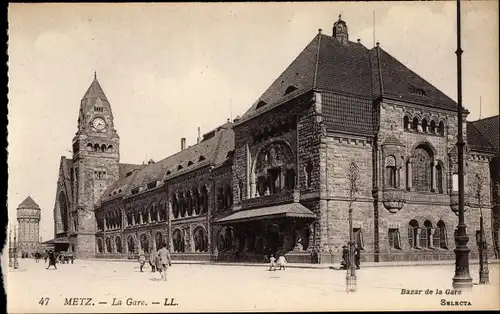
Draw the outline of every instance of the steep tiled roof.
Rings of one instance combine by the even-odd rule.
[[[132,164],[120,163],[119,166],[119,178],[121,179],[126,177],[128,173],[129,173],[134,170],[139,170],[147,166],[148,165],[140,164]]]
[[[221,219],[217,220],[217,223],[232,222],[238,222],[271,218],[290,217],[299,218],[316,218],[316,215],[306,207],[299,203],[288,203],[290,204],[285,204],[268,207],[264,207],[253,209],[245,210],[241,210],[233,213]]]
[[[500,129],[500,116],[496,115],[488,118],[486,118],[472,122],[475,128],[484,138],[490,144],[497,154],[500,153],[500,141],[499,137]]]
[[[410,101],[445,109],[452,110],[456,110],[457,106],[456,102],[447,96],[431,84],[404,65],[380,47],[374,47],[371,52],[376,55],[378,49],[378,58],[371,60],[380,60],[380,69],[382,80],[382,85],[383,95],[387,97],[393,97],[398,99]]]
[[[242,123],[311,90],[322,92],[323,98],[323,115],[328,128],[339,131],[351,132],[361,134],[373,134],[372,101],[380,96],[412,102],[443,109],[454,110],[457,105],[454,101],[378,46],[369,50],[359,43],[351,42],[343,44],[333,37],[319,33],[311,40],[307,46],[240,119],[238,124]],[[287,90],[292,85],[295,89],[287,95]]]
[[[108,101],[96,77],[94,79],[90,86],[85,94],[82,99],[86,99],[99,98],[103,100]]]
[[[18,209],[25,208],[35,209],[39,209],[39,207],[37,203],[29,196],[22,202],[21,202],[19,206],[18,205]]]
[[[231,128],[217,128],[214,136],[195,145],[189,147],[175,154],[157,162],[145,165],[120,164],[120,171],[125,173],[125,169],[133,170],[139,166],[141,168],[134,172],[128,177],[122,176],[105,190],[98,204],[104,202],[121,195],[130,195],[132,190],[139,187],[145,187],[149,182],[162,181],[187,173],[204,166],[218,166],[223,164],[232,157],[231,153],[234,149],[234,132]],[[225,124],[226,127],[231,125]]]

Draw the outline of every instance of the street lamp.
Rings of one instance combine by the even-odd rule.
[[[359,191],[358,187],[359,175],[359,171],[358,167],[354,161],[352,161],[349,166],[347,176],[349,191],[348,216],[349,224],[349,246],[348,265],[346,277],[346,292],[356,292],[357,288],[354,260],[353,230],[352,225],[353,225],[352,218],[352,206],[355,199],[355,194]]]
[[[464,151],[463,130],[463,124],[462,91],[462,81],[461,56],[463,52],[461,48],[460,7],[460,0],[457,0],[457,48],[456,52],[457,58],[457,84],[458,89],[457,93],[458,103],[458,139],[457,143],[458,153],[458,190],[459,194],[458,211],[459,220],[457,229],[455,233],[455,239],[456,247],[454,251],[456,256],[455,269],[455,275],[453,278],[453,288],[472,288],[472,279],[469,273],[469,254],[470,250],[467,246],[469,239],[466,232],[466,227],[464,219]]]

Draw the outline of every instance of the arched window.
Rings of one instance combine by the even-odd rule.
[[[416,220],[412,220],[409,222],[408,229],[408,241],[411,249],[412,248],[419,248],[419,240],[418,242],[419,236],[419,232],[418,223]]]
[[[415,191],[431,191],[432,177],[432,164],[433,156],[432,152],[428,147],[423,145],[419,145],[415,150],[412,157],[412,185]]]
[[[178,194],[174,194],[172,200],[172,213],[174,217],[174,218],[178,218],[180,213],[179,202],[177,195]]]
[[[99,149],[99,144],[95,143],[97,144],[94,144],[94,151],[98,151]]]
[[[430,124],[429,131],[431,134],[435,134],[436,132],[436,122],[433,120],[431,120]]]
[[[156,248],[157,250],[161,248],[164,243],[163,233],[162,235],[162,233],[158,231],[155,235],[155,240]]]
[[[68,228],[68,208],[66,200],[66,196],[64,192],[61,192],[59,195],[59,203],[60,211],[62,226],[62,232],[67,232]]]
[[[186,194],[186,204],[187,214],[188,216],[192,216],[193,212],[192,196],[190,191],[187,191]]]
[[[162,200],[160,203],[160,208],[159,215],[160,221],[165,221],[166,219],[166,206],[165,201]]]
[[[243,199],[243,181],[240,179],[238,182],[238,186],[239,198],[240,203]]]
[[[182,232],[178,229],[175,229],[172,235],[173,241],[174,252],[184,252],[185,248],[184,240],[184,236]]]
[[[405,115],[403,119],[403,124],[404,130],[409,130],[410,128],[410,121],[409,117]]]
[[[193,235],[195,250],[195,252],[204,252],[208,251],[208,246],[206,233],[202,227],[198,227],[193,231]]]
[[[447,233],[446,229],[445,224],[442,220],[439,220],[437,224],[437,228],[434,233],[434,237],[433,241],[434,247],[443,249],[447,249]]]
[[[115,245],[117,254],[118,253],[122,253],[122,248],[121,239],[118,235],[115,239]]]
[[[306,185],[307,187],[311,187],[312,183],[312,172],[313,168],[312,163],[313,162],[309,161],[305,169],[306,175]]]
[[[432,235],[432,223],[428,220],[427,219],[424,223],[424,229],[421,230],[420,235],[420,247],[424,248],[427,247],[431,247],[433,246]]]
[[[112,151],[113,150],[113,146],[112,145],[108,145],[107,149],[108,151]]]
[[[206,187],[207,186],[203,186],[201,190],[202,200],[202,213],[204,213],[208,212],[208,191]]]
[[[103,246],[102,239],[98,238],[100,239],[97,239],[97,245],[98,253],[103,253]]]
[[[107,145],[103,144],[101,146],[101,152],[105,152],[106,150],[106,146]]]
[[[397,176],[396,165],[396,161],[394,156],[388,156],[385,161],[386,175],[386,186],[392,188],[396,188],[397,186]]]
[[[135,249],[135,245],[133,237],[129,235],[127,240],[128,248],[128,252],[130,253],[134,253]]]
[[[233,195],[231,187],[228,185],[226,185],[225,190],[224,197],[225,195],[224,209],[229,209],[231,206],[232,208],[233,199]]]
[[[140,246],[144,253],[149,253],[149,242],[146,234],[142,234],[140,237]]]
[[[186,215],[186,211],[187,207],[186,200],[184,192],[181,192],[179,197],[180,215],[181,217],[185,217]]]
[[[106,243],[106,251],[107,253],[111,253],[112,251],[111,241],[109,237],[108,238],[107,237],[105,241]]]
[[[438,130],[438,134],[442,136],[444,136],[444,124],[442,121],[439,123]]]
[[[435,168],[436,172],[436,184],[437,192],[441,194],[443,193],[443,168],[441,163],[439,161]]]
[[[417,131],[418,130],[419,122],[417,117],[414,117],[412,124],[412,129],[413,131]]]
[[[93,147],[92,143],[88,143],[86,147],[87,147],[87,150],[92,150],[93,148]]]
[[[422,132],[427,132],[428,130],[428,124],[427,119],[424,118],[422,121]]]

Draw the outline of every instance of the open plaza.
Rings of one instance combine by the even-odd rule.
[[[452,278],[454,274],[454,264],[428,265],[397,267],[389,263],[366,263],[357,273],[357,292],[348,294],[345,290],[345,271],[334,269],[327,265],[315,266],[301,264],[289,265],[286,270],[268,271],[268,264],[241,265],[231,264],[220,265],[195,263],[187,264],[174,263],[168,271],[168,281],[159,281],[160,275],[147,268],[141,274],[138,263],[89,260],[75,260],[74,264],[57,264],[57,269],[47,269],[43,259],[37,263],[32,259],[19,259],[20,266],[18,270],[9,269],[7,276],[8,313],[45,312],[175,312],[198,311],[306,311],[415,309],[454,310],[479,309],[500,309],[500,274],[498,261],[494,261],[489,265],[490,285],[478,285],[478,264],[471,262],[470,269],[474,284],[471,291],[460,291],[452,289]],[[443,295],[436,295],[440,289]]]

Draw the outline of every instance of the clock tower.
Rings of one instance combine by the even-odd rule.
[[[75,250],[77,255],[84,257],[95,255],[95,224],[94,205],[102,195],[103,191],[111,184],[119,179],[119,137],[114,127],[113,116],[110,104],[94,73],[94,79],[81,101],[78,122],[78,130],[73,140],[72,186],[73,194],[73,212],[68,216],[71,221],[68,231],[70,242],[76,244]]]

